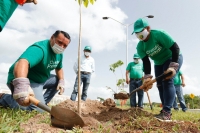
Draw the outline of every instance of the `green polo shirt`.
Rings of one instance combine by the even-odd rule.
[[[0,0],[0,32],[1,32],[9,19],[10,18],[17,7],[19,5],[14,1],[16,0]]]
[[[132,78],[136,78],[136,79],[144,77],[143,76],[143,64],[139,62],[139,63],[130,62],[127,67],[126,70],[129,71],[130,75],[129,77]]]
[[[40,83],[44,83],[50,76],[50,72],[55,69],[60,69],[62,68],[62,64],[63,54],[55,54],[52,50],[49,40],[45,40],[43,41],[37,42],[32,45],[26,49],[26,51],[21,55],[17,61],[20,59],[26,59],[29,63],[28,77],[30,81],[31,82]],[[10,67],[8,75],[7,83],[9,83],[15,78],[13,74],[15,63]]]
[[[153,60],[155,65],[161,65],[167,60],[170,58],[171,58],[172,54],[171,50],[169,49],[175,42],[171,37],[169,34],[162,30],[151,30],[149,40],[147,42],[141,41],[140,40],[137,46],[137,52],[141,58],[143,58],[147,55],[149,57]]]
[[[181,78],[180,78],[182,74],[182,72],[180,71],[175,75],[174,80],[174,85],[181,85],[182,83]]]

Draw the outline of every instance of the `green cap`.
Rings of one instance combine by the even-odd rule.
[[[134,28],[133,32],[131,33],[134,34],[136,32],[141,32],[145,27],[149,26],[148,21],[147,20],[143,18],[139,18],[134,24],[133,28]]]
[[[138,54],[136,54],[138,53],[134,54],[133,58],[140,58]]]
[[[85,46],[84,50],[88,50],[91,51],[91,47],[89,46]]]

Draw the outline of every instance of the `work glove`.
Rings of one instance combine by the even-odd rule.
[[[19,105],[24,106],[29,106],[31,103],[29,99],[29,96],[33,96],[34,98],[34,93],[30,86],[30,82],[28,78],[15,78],[13,81],[14,90],[13,94],[13,98],[16,100]]]
[[[16,2],[17,3],[22,6],[24,5],[22,4],[28,3],[32,3],[32,2],[36,5],[37,4],[37,0],[15,0]]]
[[[57,90],[60,92],[57,94],[62,95],[64,92],[65,84],[64,79],[60,79],[57,86]]]
[[[146,92],[153,87],[153,83],[150,83],[150,81],[151,81],[153,76],[150,74],[147,74],[144,76],[143,83],[142,87],[143,85],[142,89]]]
[[[176,73],[177,69],[178,71],[179,64],[175,62],[171,62],[168,69],[163,73],[166,74],[170,72],[172,72],[172,74],[166,77],[165,76],[165,80],[171,79]]]

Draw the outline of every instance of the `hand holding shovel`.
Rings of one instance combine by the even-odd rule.
[[[143,85],[132,91],[130,94],[128,93],[125,94],[125,93],[114,94],[114,99],[126,99],[130,98],[132,94],[141,89],[144,89],[145,87],[154,83],[158,80],[161,79],[166,79],[164,78],[168,77],[174,73],[170,71],[171,72],[165,73],[163,73],[163,74],[148,82],[145,86]]]

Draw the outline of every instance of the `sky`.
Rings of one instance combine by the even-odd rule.
[[[91,4],[86,8],[82,6],[81,11],[82,17],[81,22],[81,50],[88,45],[92,47],[92,52],[91,56],[95,59],[96,70],[92,75],[91,82],[88,91],[88,98],[94,100],[98,97],[105,98],[113,98],[113,92],[107,89],[106,85],[114,90],[114,91],[119,92],[120,90],[116,88],[116,79],[125,78],[126,64],[126,55],[128,55],[128,63],[133,61],[133,54],[136,53],[136,48],[138,41],[135,35],[131,35],[133,28],[133,23],[138,19],[150,15],[154,15],[154,18],[147,18],[152,29],[162,29],[168,32],[177,43],[179,46],[184,58],[183,64],[181,69],[185,77],[186,86],[182,89],[184,94],[189,94],[200,95],[200,86],[199,82],[200,76],[200,71],[198,68],[200,64],[198,60],[200,45],[199,46],[200,39],[199,35],[200,27],[199,25],[200,21],[199,15],[200,9],[198,5],[200,5],[200,1],[196,0],[190,1],[173,0],[163,1],[153,0],[155,1],[143,0],[134,1],[132,0],[97,0],[92,6]],[[63,66],[66,85],[65,93],[63,94],[70,96],[73,90],[73,86],[75,81],[76,75],[73,70],[73,66],[78,56],[78,48],[80,21],[79,6],[77,1],[73,0],[38,0],[38,5],[26,4],[17,8],[3,30],[0,34],[0,83],[1,89],[8,89],[6,86],[7,75],[9,67],[14,63],[27,47],[38,41],[49,39],[56,30],[63,30],[69,33],[72,39],[64,54]],[[152,102],[160,102],[158,91],[156,87],[156,82],[153,87],[149,92],[150,97]],[[121,59],[124,63],[121,68],[117,68],[115,74],[109,70],[109,66]],[[153,63],[151,60],[152,69],[151,74],[154,76]],[[144,102],[148,102],[146,94],[144,94]],[[109,17],[113,19],[103,20],[102,17]],[[128,27],[128,35],[126,32],[126,25],[130,25]],[[127,87],[124,91],[128,91]],[[125,50],[128,46],[128,51]],[[83,54],[82,50],[81,55]]]

